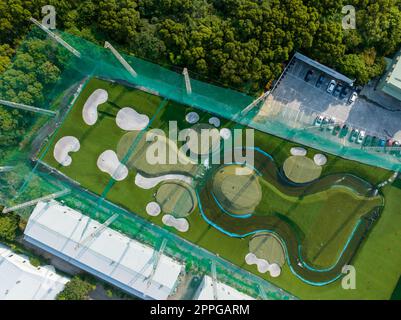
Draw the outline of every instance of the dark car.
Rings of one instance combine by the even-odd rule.
[[[315,84],[317,88],[321,87],[322,84],[324,80],[324,76],[322,75],[321,74],[316,82],[316,84]]]
[[[341,84],[338,84],[334,90],[333,92],[333,96],[337,97],[340,93],[343,87]]]
[[[371,145],[372,137],[373,136],[367,135],[363,142],[362,141],[362,146],[369,146]]]
[[[384,139],[380,139],[377,146],[378,146],[378,147],[383,149],[383,151],[385,151],[384,149],[386,145],[386,140]],[[379,151],[378,152],[382,150],[378,149],[375,151]]]
[[[327,128],[328,125],[330,120],[328,117],[324,117],[322,123],[320,127],[321,132],[322,131],[326,128]]]
[[[314,71],[312,70],[308,70],[308,71],[305,76],[304,79],[307,83],[309,81],[311,76],[313,75]]]
[[[342,126],[341,124],[337,124],[337,126],[336,124],[333,130],[332,133],[335,137],[341,130]]]
[[[350,88],[346,86],[345,85],[341,91],[340,96],[339,94],[340,99],[344,99],[349,93],[350,92]]]
[[[378,142],[378,138],[375,136],[373,136],[371,140],[371,144],[369,144],[373,147],[377,146]]]
[[[341,138],[345,137],[347,135],[348,131],[348,126],[345,124],[344,124],[341,129],[339,136]]]

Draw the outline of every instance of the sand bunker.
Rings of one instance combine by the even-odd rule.
[[[158,216],[160,214],[161,210],[161,209],[158,203],[154,202],[151,202],[147,204],[146,209],[147,214],[151,216]]]
[[[248,265],[256,264],[258,272],[262,273],[266,273],[269,269],[269,264],[266,260],[257,258],[255,254],[251,253],[249,253],[245,256],[245,260]]]
[[[265,272],[269,271],[271,277],[278,277],[281,273],[281,269],[279,265],[275,263],[269,264],[265,259],[261,259],[257,258],[255,254],[251,253],[249,253],[245,256],[245,260],[248,265],[256,264],[258,272],[263,273],[267,273]]]
[[[174,216],[167,214],[162,217],[162,222],[166,225],[174,228],[181,232],[187,232],[189,228],[189,224],[187,220],[184,218],[175,218]]]
[[[279,265],[275,263],[271,264],[270,263],[269,268],[270,276],[273,277],[278,277],[281,273],[281,269]]]
[[[78,139],[76,137],[70,136],[66,136],[59,139],[54,148],[53,154],[56,161],[62,165],[63,166],[68,166],[72,163],[72,159],[69,155],[70,152],[75,152],[79,151],[80,147],[80,143]]]
[[[86,124],[90,125],[94,125],[96,122],[98,118],[98,114],[97,109],[99,105],[106,102],[108,98],[108,92],[102,89],[97,89],[91,94],[85,103],[82,112],[83,119]]]
[[[220,137],[224,139],[225,140],[230,139],[231,137],[231,131],[229,129],[225,128],[224,128],[220,130]]]
[[[191,112],[187,114],[185,118],[188,123],[193,124],[199,121],[199,115],[195,112]]]
[[[327,157],[325,155],[321,154],[316,154],[313,159],[316,165],[321,166],[325,165],[327,162]]]
[[[214,125],[212,126],[219,127],[220,125],[220,120],[216,117],[211,117],[209,120],[209,124]]]
[[[137,173],[135,177],[135,184],[141,188],[146,189],[150,189],[154,187],[158,184],[163,181],[172,180],[177,180],[185,182],[189,184],[190,186],[192,183],[192,178],[188,176],[177,174],[168,174],[150,178],[142,176],[140,173]]]
[[[107,173],[114,179],[118,181],[121,181],[125,179],[128,175],[128,168],[118,160],[118,158],[115,152],[111,150],[105,150],[99,157],[97,161],[97,165],[100,170]]]
[[[291,155],[296,156],[306,156],[307,152],[307,150],[301,147],[292,147],[290,150]]]
[[[147,126],[149,122],[149,118],[147,115],[141,114],[129,107],[125,107],[125,108],[120,109],[116,117],[116,123],[118,127],[124,130],[129,131],[138,130],[142,130],[147,127]]]

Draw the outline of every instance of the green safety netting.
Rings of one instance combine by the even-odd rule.
[[[141,99],[143,110],[150,118],[149,128],[162,126],[163,121],[160,117],[167,104],[173,102],[213,114],[225,119],[227,127],[231,128],[248,126],[264,132],[336,155],[368,164],[392,170],[399,170],[400,162],[393,155],[365,150],[360,147],[335,138],[327,132],[317,132],[311,125],[314,114],[307,114],[302,117],[287,110],[285,105],[280,106],[272,105],[271,109],[277,108],[277,112],[267,114],[259,113],[261,103],[245,115],[240,112],[256,98],[232,90],[191,79],[192,93],[187,94],[183,75],[160,66],[125,54],[121,54],[137,73],[136,77],[132,76],[120,63],[110,50],[80,38],[61,31],[56,32],[81,54],[78,58],[46,36],[41,30],[34,28],[21,45],[16,55],[31,50],[43,55],[62,70],[57,81],[44,87],[43,98],[33,103],[35,107],[58,111],[57,115],[51,117],[26,111],[19,112],[31,123],[29,134],[21,133],[23,142],[14,150],[10,150],[2,158],[2,165],[14,166],[14,169],[0,174],[0,200],[4,206],[10,207],[31,200],[66,190],[71,192],[61,198],[73,207],[102,222],[116,212],[122,215],[111,226],[137,239],[157,246],[160,241],[160,232],[169,239],[167,250],[173,256],[188,261],[192,259],[204,273],[210,271],[210,261],[214,259],[218,262],[219,279],[225,280],[231,285],[239,283],[255,296],[259,286],[266,287],[265,291],[272,298],[290,298],[290,295],[264,281],[161,228],[150,224],[135,215],[129,215],[124,209],[112,203],[118,190],[115,186],[115,180],[111,178],[96,180],[93,186],[79,186],[72,175],[55,170],[49,161],[59,130],[68,130],[67,119],[74,119],[74,106],[78,100],[88,98],[79,94],[95,79],[106,80],[112,84],[123,85],[129,88],[138,88],[153,94],[152,98],[144,95]],[[141,136],[134,139],[120,161],[126,165],[131,156],[137,151]],[[206,184],[208,176],[200,170],[196,173],[193,187],[198,188]],[[102,111],[103,119],[114,118],[116,111],[112,106]],[[18,103],[24,103],[24,96],[16,96],[11,99]],[[83,130],[81,138],[87,138],[91,133]],[[184,205],[184,201],[178,201],[175,210],[180,211],[179,205]],[[103,124],[99,123],[92,128],[93,132]],[[29,208],[23,211],[25,216],[29,216]],[[7,99],[7,95],[3,92],[1,98]],[[125,99],[116,95],[116,101]],[[18,92],[18,83],[14,89]],[[21,90],[27,89],[21,84]]]

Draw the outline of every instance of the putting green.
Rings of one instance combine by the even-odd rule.
[[[187,140],[186,144],[188,148],[193,154],[198,155],[206,155],[214,151],[218,150],[220,143],[220,135],[218,130],[212,125],[203,123],[200,123],[195,125],[189,129],[194,131],[195,135],[191,135]]]
[[[218,170],[213,179],[213,192],[222,206],[231,213],[241,215],[252,213],[260,202],[262,197],[262,191],[257,176],[253,170],[239,165],[227,165]]]
[[[310,182],[320,177],[322,171],[322,167],[315,164],[313,160],[308,158],[304,156],[291,156],[285,160],[283,165],[283,169],[285,174],[287,178],[293,182],[298,183],[305,183]]]
[[[271,264],[276,262],[279,266],[283,266],[285,262],[285,255],[283,247],[280,240],[272,234],[266,233],[258,233],[250,240],[249,245],[249,251],[255,254],[259,258],[264,259]]]
[[[148,135],[148,138],[153,137],[151,141],[147,141],[147,132],[133,131],[122,136],[117,146],[117,155],[120,161],[126,160],[125,162],[128,168],[130,169],[134,168],[150,176],[154,176],[173,173],[180,173],[192,175],[195,172],[196,164],[180,150],[174,142],[162,135]],[[176,162],[170,161],[169,157],[170,153],[175,156]]]
[[[180,181],[172,180],[171,182],[167,182],[163,183],[157,191],[156,196],[156,200],[159,204],[163,212],[167,214],[170,214],[177,218],[182,218],[187,216],[195,209],[197,204],[196,195],[192,187]]]

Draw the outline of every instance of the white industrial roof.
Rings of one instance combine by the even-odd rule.
[[[154,249],[109,228],[102,228],[100,223],[76,211],[53,200],[47,203],[39,202],[31,215],[25,230],[25,239],[36,245],[97,276],[133,294],[152,299],[166,299],[174,289],[183,266],[171,258],[162,254],[151,279],[147,279],[152,273],[156,254]],[[94,236],[94,232],[99,228],[103,230]]]
[[[29,259],[25,256],[16,254],[7,247],[0,244],[0,300],[53,300],[59,292],[62,291],[69,278],[58,275],[52,266],[48,266],[36,267],[30,264]]]
[[[220,300],[255,300],[255,299],[245,294],[240,292],[234,288],[227,285],[223,283],[216,281],[217,293],[217,299]],[[202,282],[199,287],[196,293],[195,292],[194,300],[214,300],[214,296],[213,281],[211,277],[207,275],[205,275]]]

